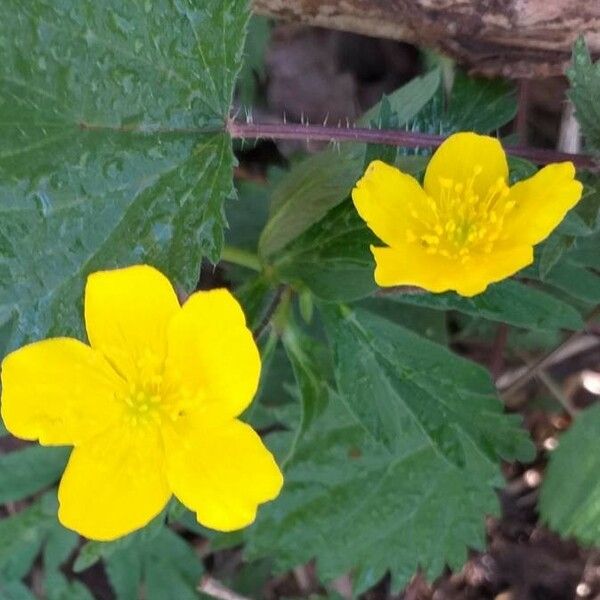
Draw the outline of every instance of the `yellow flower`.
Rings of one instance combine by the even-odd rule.
[[[412,177],[380,161],[372,162],[354,188],[352,196],[356,209],[372,230],[388,247],[370,247],[376,261],[375,280],[379,286],[415,285],[432,292],[454,290],[464,296],[473,296],[484,291],[489,284],[506,278],[533,262],[533,246],[546,238],[581,197],[582,184],[574,179],[575,170],[571,162],[548,165],[530,178],[509,187],[506,156],[498,139],[464,132],[451,135],[435,152],[428,165],[422,186]]]
[[[93,540],[113,540],[145,525],[163,509],[172,494],[197,514],[200,523],[223,532],[243,527],[254,521],[258,504],[276,498],[284,480],[273,458],[251,427],[235,418],[251,403],[260,375],[260,357],[238,302],[224,289],[194,293],[181,308],[170,282],[153,267],[141,265],[118,270],[93,273],[88,279],[85,292],[85,320],[90,346],[71,338],[56,338],[30,344],[8,355],[2,363],[2,417],[8,430],[18,437],[50,445],[74,445],[59,487],[59,519],[63,525]]]

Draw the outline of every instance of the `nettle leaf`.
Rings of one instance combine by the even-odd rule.
[[[323,410],[326,405],[328,396],[327,377],[326,367],[327,363],[323,358],[320,346],[317,342],[302,332],[295,323],[288,321],[282,336],[282,343],[292,367],[299,391],[302,409],[301,420],[298,430],[298,435],[302,435]]]
[[[324,311],[326,327],[333,346],[336,382],[341,399],[375,442],[380,442],[393,452],[407,431],[420,431],[439,455],[458,466],[464,466],[467,452],[474,448],[491,461],[497,461],[501,458],[531,459],[531,445],[524,432],[518,429],[518,418],[505,415],[495,389],[485,369],[402,327],[365,311],[354,311],[331,307]],[[469,450],[464,449],[468,440]]]
[[[352,570],[356,594],[374,585],[390,569],[394,589],[400,589],[420,567],[429,578],[435,578],[447,564],[456,570],[466,561],[468,548],[483,548],[485,544],[484,514],[498,514],[498,500],[493,487],[501,485],[498,468],[465,440],[465,467],[461,469],[445,460],[417,427],[405,427],[393,454],[375,442],[344,408],[340,401],[333,399],[326,411],[300,440],[286,470],[285,486],[279,498],[261,508],[256,525],[249,530],[246,551],[249,558],[273,556],[276,569],[283,571],[316,558],[320,576],[327,581]]]
[[[272,264],[278,277],[283,281],[295,284],[305,285],[318,297],[326,300],[349,301],[365,297],[377,289],[373,278],[374,261],[369,248],[370,244],[377,243],[377,239],[358,215],[351,201],[351,199],[331,210],[326,216],[288,246],[283,254]]]
[[[503,80],[495,79],[471,78],[459,70],[456,74],[445,118],[452,126],[455,131],[467,130],[482,133],[494,132],[501,127],[513,120],[517,112],[517,98],[514,86]]]
[[[390,294],[389,297],[399,302],[441,310],[455,310],[476,317],[480,317],[529,329],[548,330],[565,328],[564,329],[576,330],[583,327],[583,321],[578,311],[568,304],[544,292],[513,280],[507,280],[490,286],[486,292],[471,298],[462,297],[454,293],[432,294],[398,293]]]
[[[235,77],[239,69],[248,12],[245,0],[144,0],[97,2],[90,0],[33,0],[27,3],[5,0],[0,29],[0,215],[0,313],[8,348],[48,334],[81,334],[80,302],[85,278],[90,271],[144,261],[160,267],[183,289],[190,291],[196,283],[201,255],[218,258],[223,236],[223,200],[232,193],[231,177],[233,161],[230,139],[224,132]]]
[[[577,118],[580,124],[587,143],[590,149],[596,152],[600,152],[600,105],[598,101],[600,97],[600,62],[592,63],[590,54],[583,37],[580,37],[575,43],[573,47],[572,63],[567,73],[571,86],[568,94],[575,107]]]
[[[259,250],[262,256],[266,258],[275,255],[320,220],[332,209],[344,201],[363,172],[366,148],[365,144],[355,144],[341,149],[330,148],[296,164],[274,189],[271,202],[271,218],[260,237]],[[430,73],[414,79],[388,96],[365,113],[358,122],[363,126],[381,126],[380,111],[385,106],[386,124],[403,125],[415,117],[433,96],[440,85],[440,71],[434,68]]]
[[[71,449],[59,447],[46,448],[35,445],[0,455],[0,503],[19,500],[37,492],[57,481],[63,472]]]
[[[71,552],[78,537],[65,531],[56,519],[57,505],[56,495],[52,492],[48,492],[24,509],[16,514],[0,520],[0,582],[18,581],[27,575],[34,563],[38,555],[43,548],[46,561],[51,569],[57,568]],[[52,551],[57,553],[48,564],[48,545],[52,546]]]
[[[542,519],[552,528],[567,537],[574,537],[586,544],[600,544],[600,481],[598,474],[600,467],[600,458],[597,451],[598,435],[600,428],[600,404],[596,404],[580,414],[567,432],[561,436],[558,448],[552,452],[541,490],[539,507]]]
[[[202,564],[192,548],[173,531],[165,527],[158,530],[155,536],[145,539],[139,536],[126,547],[111,552],[105,559],[107,575],[116,595],[117,600],[126,600],[139,597],[142,585],[145,592],[145,597],[149,600],[162,600],[166,598],[175,598],[183,600],[194,600],[198,598],[196,590],[203,572]]]
[[[275,255],[326,215],[328,211],[342,202],[348,196],[361,173],[363,148],[354,148],[343,152],[333,149],[326,150],[308,158],[295,165],[273,190],[271,204],[280,207],[272,216],[262,232],[259,244],[259,251],[263,257],[268,258]]]

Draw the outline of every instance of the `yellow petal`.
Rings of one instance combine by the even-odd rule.
[[[444,257],[438,254],[429,254],[416,244],[406,244],[401,247],[393,248],[371,248],[376,261],[375,280],[382,287],[405,285],[417,286],[429,291],[438,293],[452,290],[464,296],[473,296],[484,291],[489,284],[503,279],[515,273],[532,262],[533,256],[532,246],[524,246],[501,248],[489,254],[474,255],[468,262],[463,264],[460,260]]]
[[[273,457],[251,427],[237,420],[232,420],[215,427],[205,427],[200,419],[187,418],[177,426],[177,430],[165,435],[165,445],[169,482],[174,493],[182,503],[195,512],[200,523],[208,527],[222,531],[231,531],[247,526],[255,520],[258,504],[274,499],[279,493],[283,483],[283,477]]]
[[[173,318],[169,326],[168,337],[169,346],[165,372],[165,389],[173,393],[183,393],[196,398],[200,409],[220,414],[221,418],[230,418],[239,415],[250,403],[257,389],[260,373],[260,356],[252,335],[246,325],[244,313],[236,299],[225,289],[198,292],[191,295],[182,308]]]
[[[138,265],[127,268],[93,273],[88,278],[85,293],[85,317],[87,333],[92,347],[102,352],[116,369],[130,380],[143,380],[160,367],[166,354],[166,329],[171,316],[179,310],[178,299],[168,279],[155,268],[145,265]]]
[[[364,175],[357,183],[352,192],[352,199],[359,214],[373,232],[384,242],[389,245],[393,245],[397,242],[405,240],[407,230],[412,224],[411,211],[419,212],[425,209],[427,204],[427,197],[420,185],[414,178],[381,161],[373,161],[369,165]]]
[[[473,182],[473,188],[480,198],[485,198],[491,186],[497,183],[499,177],[506,181],[508,177],[508,167],[505,153],[499,141],[494,138],[469,132],[461,132],[449,136],[436,151],[429,162],[424,179],[424,190],[435,199],[442,197],[442,185],[444,180],[450,180],[455,184],[461,184],[466,185],[474,175],[476,167],[481,168],[481,173],[477,174]]]
[[[90,539],[105,541],[116,539],[146,525],[164,508],[171,494],[167,481],[163,451],[159,434],[151,425],[134,427],[120,426],[109,430],[73,450],[59,487],[58,497],[60,504],[58,518],[63,525]]]
[[[57,338],[33,343],[9,354],[2,363],[2,417],[8,430],[18,437],[31,440],[39,439],[40,443],[52,445],[77,444],[108,427],[118,417],[118,408],[115,398],[115,392],[122,388],[123,383],[101,354],[75,339]]]
[[[543,168],[530,178],[517,183],[510,188],[510,194],[507,200],[515,202],[515,206],[506,218],[504,228],[507,238],[523,243],[536,244],[545,239],[560,223],[564,218],[566,214],[581,198],[583,187],[581,183],[575,179],[575,168],[571,162],[564,162],[549,165]]]

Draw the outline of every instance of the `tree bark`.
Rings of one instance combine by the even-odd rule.
[[[593,54],[600,55],[600,0],[254,0],[254,9],[258,13],[319,26],[350,31],[367,35],[390,38],[435,48],[454,58],[474,72],[487,75],[499,75],[515,78],[544,77],[563,73],[570,57],[571,46],[578,35],[584,34]]]

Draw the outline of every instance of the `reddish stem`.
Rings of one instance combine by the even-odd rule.
[[[228,124],[228,130],[232,138],[245,139],[255,139],[292,140],[371,143],[416,148],[436,148],[445,140],[446,136],[399,130],[374,129],[358,127],[339,127],[320,125],[277,123],[242,123],[231,120]],[[588,155],[567,153],[548,149],[506,145],[504,150],[510,155],[523,158],[540,165],[556,162],[570,161],[579,168],[596,170],[600,167],[599,161]]]

